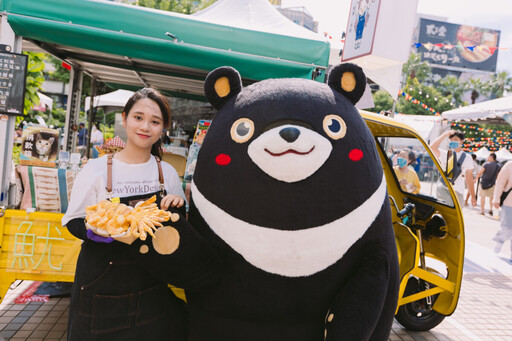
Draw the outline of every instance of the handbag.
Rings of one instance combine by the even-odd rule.
[[[512,189],[511,187],[509,190],[503,192],[500,197],[500,207],[504,205],[503,204],[509,193]]]

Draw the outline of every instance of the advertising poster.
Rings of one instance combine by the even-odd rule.
[[[23,130],[21,141],[20,164],[45,167],[55,167],[58,154],[59,138],[59,130],[40,127],[35,127],[29,126]]]
[[[199,120],[194,136],[192,143],[189,149],[186,167],[184,177],[184,181],[190,182],[192,179],[196,164],[198,154],[201,146],[203,142],[204,138],[211,123],[211,120]]]
[[[367,55],[372,53],[373,46],[378,17],[379,9],[381,0],[352,0],[351,5],[345,42],[343,50],[342,59],[344,61]]]
[[[434,65],[439,65],[474,69],[492,72],[496,71],[500,35],[500,31],[489,29],[465,25],[461,25],[421,18],[420,23],[420,29],[418,41],[422,45],[418,47],[418,53],[421,54],[422,60]]]

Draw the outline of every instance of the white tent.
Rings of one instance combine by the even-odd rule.
[[[133,91],[124,90],[120,89],[110,93],[94,97],[94,102],[93,107],[102,107],[110,109],[105,112],[118,110],[123,108],[128,100],[134,93]],[[88,111],[90,106],[90,96],[85,98],[85,111]]]
[[[497,161],[501,162],[508,161],[512,160],[512,154],[509,150],[505,148],[502,148],[496,152]]]
[[[283,15],[266,0],[219,0],[210,6],[191,15],[196,19],[207,22],[245,29],[290,36],[313,40],[326,41],[327,39],[321,35],[296,24]]]
[[[488,121],[490,120],[501,121],[502,124],[504,120],[510,123],[512,122],[512,116],[510,115],[512,112],[512,96],[507,96],[463,107],[447,111],[442,114],[442,117],[454,121],[473,121],[484,120]]]
[[[415,129],[427,142],[430,140],[430,135],[432,130],[436,124],[441,122],[442,118],[438,116],[422,115],[415,115],[395,114],[394,118],[395,120],[408,125]]]
[[[486,147],[482,147],[476,152],[475,153],[476,157],[477,155],[477,160],[486,160],[490,153],[491,153]]]
[[[36,106],[32,107],[32,110],[45,112],[48,108],[51,112],[51,110],[53,106],[53,99],[39,92],[37,92],[37,94],[39,98],[39,104]]]

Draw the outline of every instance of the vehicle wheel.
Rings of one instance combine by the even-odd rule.
[[[395,317],[396,319],[402,326],[411,331],[427,331],[438,325],[444,320],[445,316],[430,308],[427,302],[426,298],[400,306]],[[411,277],[408,281],[405,291],[404,296],[408,296],[425,290],[425,282],[414,277]],[[432,305],[433,305],[439,294],[432,296]]]

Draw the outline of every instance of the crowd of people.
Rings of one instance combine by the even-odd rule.
[[[468,199],[471,198],[471,203],[474,208],[477,204],[477,195],[480,194],[480,214],[485,216],[486,198],[488,198],[489,204],[489,215],[493,216],[496,209],[501,208],[500,215],[500,228],[493,239],[496,243],[494,252],[498,253],[502,250],[503,243],[512,238],[512,196],[508,196],[512,188],[512,162],[508,162],[503,165],[497,161],[497,157],[495,153],[490,153],[481,167],[476,160],[476,155],[470,155],[463,151],[461,147],[464,140],[464,134],[459,131],[449,130],[437,138],[430,146],[438,159],[445,166],[451,151],[451,153],[455,153],[456,157],[452,179],[453,186],[460,203],[464,203],[468,207]],[[445,139],[449,139],[449,150],[444,150],[438,148]],[[465,200],[462,200],[464,191],[464,184],[466,185],[467,193]],[[511,262],[512,260],[512,242],[511,244]],[[438,189],[443,189],[443,186],[439,186]]]
[[[463,151],[462,147],[465,137],[462,131],[448,130],[442,134],[430,144],[430,148],[445,170],[449,159],[454,155],[453,170],[450,181],[460,204],[468,207],[470,199],[472,207],[477,207],[477,198],[480,197],[480,214],[485,216],[487,214],[493,217],[499,207],[500,209],[500,223],[501,227],[493,239],[496,243],[495,252],[500,253],[504,242],[512,238],[512,195],[508,195],[512,188],[512,162],[502,163],[498,162],[496,154],[490,153],[483,164],[478,163],[477,156]],[[402,190],[409,193],[418,194],[421,188],[421,184],[415,167],[417,163],[415,152],[409,149],[402,149],[393,156],[394,171]],[[446,202],[451,202],[450,191],[444,181],[439,181],[437,188],[437,198]],[[440,146],[448,141],[448,148],[444,149]],[[489,207],[486,213],[487,202]],[[512,242],[511,244],[511,256],[512,254]]]

